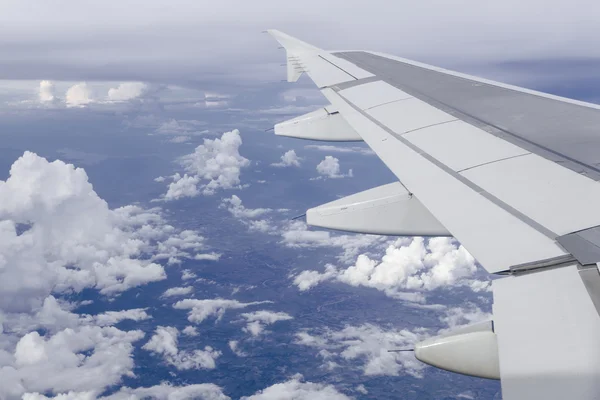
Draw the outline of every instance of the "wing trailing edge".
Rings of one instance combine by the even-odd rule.
[[[417,198],[406,190],[399,181],[354,194],[308,210],[306,214],[307,225],[338,230],[371,234],[406,236],[451,236],[447,230],[421,203]]]
[[[334,110],[329,106],[277,124],[275,124],[274,131],[276,135],[304,139],[324,141],[336,141],[340,142],[353,141],[363,141],[360,136],[346,121],[341,114]]]

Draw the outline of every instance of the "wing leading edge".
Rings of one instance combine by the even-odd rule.
[[[600,128],[600,106],[562,98],[449,71],[392,56],[368,52],[327,52],[278,31],[270,30],[270,34],[286,49],[288,62],[288,81],[295,81],[304,72],[312,79],[352,131],[363,139],[397,177],[408,194],[416,199],[420,211],[399,231],[406,235],[419,234],[403,228],[425,226],[419,215],[439,232],[454,235],[488,272],[511,275],[494,281],[494,332],[498,341],[486,341],[498,354],[499,369],[504,398],[509,400],[531,398],[561,399],[566,398],[594,399],[600,397],[600,329],[600,277],[597,264],[600,258],[600,206],[599,161],[600,140],[595,135]],[[461,365],[455,369],[438,363],[442,368],[467,373],[484,359],[467,355],[456,358]],[[357,196],[362,202],[350,204],[352,210],[369,209],[369,204],[380,204],[380,200]],[[348,223],[337,216],[337,228],[347,229]],[[367,225],[363,231],[351,223],[353,231],[374,232],[374,228]],[[317,139],[320,134],[313,129],[310,135]],[[443,342],[461,342],[460,338]]]

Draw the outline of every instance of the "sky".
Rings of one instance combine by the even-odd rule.
[[[592,101],[600,101],[599,3],[591,0],[482,2],[473,0],[441,1],[315,1],[125,1],[103,3],[62,0],[48,2],[0,1],[0,115],[3,144],[0,148],[0,398],[42,400],[57,394],[61,400],[92,399],[105,394],[112,399],[138,397],[228,399],[222,387],[212,383],[183,385],[155,382],[145,387],[126,387],[143,361],[153,356],[175,376],[217,370],[231,357],[247,357],[252,344],[281,334],[280,326],[293,326],[291,342],[318,360],[324,375],[340,367],[358,370],[362,377],[408,377],[419,380],[433,372],[405,354],[390,355],[381,349],[407,346],[442,329],[490,318],[490,281],[466,250],[448,237],[429,240],[353,235],[310,229],[300,220],[289,220],[296,211],[394,179],[365,145],[297,142],[265,133],[275,123],[313,110],[326,103],[305,75],[297,84],[285,84],[284,52],[263,30],[274,27],[324,49],[363,49],[386,52],[503,81]],[[382,307],[367,323],[348,312],[346,326],[303,326],[313,315],[298,317],[283,307],[284,295],[269,290],[267,277],[255,286],[238,282],[215,294],[205,287],[216,284],[187,265],[200,264],[217,277],[240,260],[216,247],[222,241],[234,247],[250,238],[264,240],[263,255],[242,255],[269,266],[269,246],[291,252],[282,259],[290,269],[275,274],[291,303],[313,304],[335,284],[344,299],[358,295]],[[329,382],[311,381],[298,374],[288,374],[286,378],[244,393],[250,399],[275,399],[296,394],[299,399],[346,399],[368,394],[365,385],[341,389]],[[210,333],[221,328],[234,325],[238,336],[219,347],[210,341]],[[423,325],[393,325],[397,305]],[[215,240],[210,229],[235,236]],[[308,256],[323,260],[298,267]],[[184,325],[168,321],[171,315],[178,315]],[[161,305],[148,307],[148,297]],[[240,278],[230,271],[228,279]]]
[[[596,42],[598,3],[592,0],[527,1],[511,0],[499,2],[427,0],[422,2],[377,0],[370,2],[332,0],[324,7],[321,1],[284,2],[273,0],[250,2],[231,0],[215,2],[183,0],[169,2],[132,0],[113,2],[79,2],[68,0],[41,3],[26,1],[3,1],[0,19],[0,79],[21,79],[143,81],[209,88],[235,82],[236,87],[257,85],[273,80],[282,58],[271,38],[260,33],[267,29],[276,28],[325,49],[364,49],[387,52],[418,60],[451,66],[482,68],[491,64],[528,61],[572,59],[582,61],[596,60],[600,55]]]

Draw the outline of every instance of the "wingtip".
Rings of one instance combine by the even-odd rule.
[[[283,32],[276,29],[268,29],[264,32],[266,32],[270,35],[276,40],[287,50],[320,50],[314,46],[300,40]]]

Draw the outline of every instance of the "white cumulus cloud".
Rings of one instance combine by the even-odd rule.
[[[320,383],[302,382],[302,375],[295,375],[289,380],[285,382],[275,384],[258,392],[251,396],[241,398],[244,400],[276,400],[283,399],[306,400],[351,400],[351,398],[338,391],[334,386]]]
[[[183,386],[173,386],[167,383],[160,383],[162,384],[146,388],[142,387],[136,388],[123,387],[117,392],[106,397],[99,398],[102,400],[140,400],[144,399],[163,400],[183,400],[187,399],[202,400],[231,400],[230,397],[225,395],[220,387],[214,384],[209,383],[195,384]],[[46,398],[37,398],[22,399],[25,400],[46,400]],[[88,398],[76,399],[78,400],[93,400]],[[59,400],[76,400],[75,398],[72,399],[56,399]]]
[[[82,392],[88,391],[98,393],[111,386],[120,383],[124,375],[131,376],[134,363],[132,358],[133,344],[145,335],[140,331],[125,332],[113,327],[82,326],[77,328],[67,328],[49,336],[41,336],[35,331],[22,336],[16,344],[12,358],[14,362],[0,368],[0,398],[16,398],[26,392],[35,392],[42,393],[51,392],[58,393],[71,391]]]
[[[91,92],[89,88],[85,82],[81,82],[70,87],[66,92],[65,99],[67,106],[72,107],[81,107],[85,106],[93,101],[91,97]]]
[[[227,209],[233,216],[239,219],[250,218],[255,218],[265,214],[271,212],[272,210],[268,208],[263,208],[251,209],[247,208],[242,204],[242,200],[236,195],[232,195],[232,197],[223,199],[221,205]]]
[[[84,170],[58,160],[51,163],[33,153],[27,152],[12,165],[7,181],[0,181],[0,333],[0,398],[18,398],[25,392],[48,392],[91,391],[97,394],[120,382],[123,376],[131,375],[133,343],[144,335],[139,331],[125,332],[110,326],[124,320],[142,321],[150,318],[145,309],[110,311],[95,315],[79,315],[69,311],[78,306],[55,297],[64,293],[75,294],[87,288],[99,290],[101,294],[112,296],[134,287],[166,278],[164,269],[156,260],[172,257],[192,257],[195,252],[205,248],[204,239],[193,231],[179,231],[165,222],[159,209],[147,210],[137,206],[126,206],[112,210],[94,191]]]
[[[240,179],[241,169],[249,165],[250,161],[239,154],[239,150],[242,140],[238,130],[223,133],[222,138],[210,139],[204,139],[204,143],[196,147],[193,153],[181,157],[179,161],[188,173],[182,178],[176,173],[175,180],[169,187],[165,200],[175,200],[182,197],[193,197],[201,193],[205,195],[213,195],[217,190],[224,189],[241,188]],[[207,183],[200,184],[201,180]]]
[[[339,161],[336,157],[330,156],[326,156],[316,167],[317,172],[321,175],[319,178],[330,178],[332,179],[348,177],[353,177],[353,172],[351,168],[346,175],[340,172],[340,168]]]
[[[97,289],[102,295],[115,296],[128,289],[166,278],[164,268],[156,261],[178,257],[192,258],[197,252],[206,248],[203,237],[191,230],[179,231],[164,221],[160,208],[146,209],[132,205],[113,209],[95,192],[84,170],[58,160],[52,162],[26,151],[11,167],[8,178],[0,183],[0,399],[17,399],[28,392],[32,399],[45,397],[34,393],[54,394],[63,399],[93,399],[108,388],[120,384],[124,376],[133,376],[133,344],[145,335],[140,330],[124,331],[111,326],[124,320],[141,321],[151,318],[144,308],[108,311],[96,315],[78,314],[71,311],[86,302],[72,303],[59,297],[63,294],[76,294],[85,289]],[[210,356],[214,359],[215,351],[206,348],[198,353],[183,353],[179,360],[184,365],[210,365]]]
[[[125,320],[129,320],[138,321],[145,320],[151,318],[144,309],[137,308],[139,309],[133,309],[117,311],[109,311],[99,314],[94,317],[96,325],[101,326],[105,326],[114,325],[119,322]]]
[[[187,299],[176,302],[172,307],[176,309],[185,309],[190,310],[188,314],[188,320],[193,323],[199,324],[209,317],[215,317],[219,320],[228,309],[241,309],[246,307],[260,304],[271,303],[270,301],[264,301],[245,303],[240,302],[236,300],[218,299],[205,299],[201,300],[197,299]]]
[[[141,82],[125,82],[119,84],[117,88],[110,88],[108,91],[108,100],[111,101],[118,102],[131,100],[140,97],[144,92],[147,88],[147,85]]]
[[[242,200],[236,195],[232,195],[232,197],[223,199],[220,205],[221,208],[225,208],[237,219],[249,228],[249,230],[263,232],[267,233],[275,231],[275,227],[269,218],[257,219],[259,217],[272,212],[273,210],[269,208],[257,208],[255,209],[247,208],[242,204]]]
[[[248,355],[247,354],[240,350],[239,347],[239,341],[233,340],[232,340],[228,342],[228,345],[230,349],[236,356],[241,357],[245,357]]]
[[[286,223],[281,230],[282,243],[287,247],[296,248],[310,248],[327,247],[340,248],[344,251],[338,257],[339,261],[349,262],[358,255],[361,250],[376,245],[380,245],[387,240],[385,236],[350,234],[337,234],[326,231],[322,231],[308,230],[307,224],[300,220],[294,220]]]
[[[198,336],[199,334],[196,328],[197,327],[190,326],[186,326],[182,331],[183,334],[187,336]]]
[[[181,296],[190,294],[193,290],[193,286],[188,286],[186,287],[175,287],[167,289],[162,295],[161,297],[165,298],[170,297]]]
[[[12,165],[8,179],[0,182],[0,296],[0,307],[5,310],[27,310],[37,305],[52,292],[79,291],[88,287],[95,287],[105,294],[119,293],[129,288],[165,278],[163,266],[149,260],[138,258],[142,254],[160,249],[175,251],[182,250],[176,246],[168,246],[168,242],[178,239],[179,233],[165,223],[156,211],[148,211],[135,206],[128,206],[113,210],[95,193],[84,170],[58,160],[51,163],[33,153],[27,152]]]
[[[39,91],[38,95],[40,102],[45,103],[54,101],[55,97],[54,88],[54,84],[52,81],[46,80],[41,80],[39,86]]]
[[[433,238],[426,240],[422,238],[413,238],[408,244],[406,239],[399,239],[388,247],[380,261],[372,259],[364,253],[358,256],[355,263],[347,268],[338,270],[333,265],[328,265],[324,272],[312,271],[304,271],[294,277],[294,283],[302,291],[307,290],[324,281],[334,279],[353,286],[367,286],[383,291],[390,296],[411,300],[409,296],[401,291],[428,291],[443,287],[450,287],[458,285],[469,287],[474,291],[484,291],[489,289],[489,282],[473,279],[473,275],[477,272],[477,267],[473,258],[465,249],[450,238]],[[418,295],[413,300],[423,300]]]
[[[416,360],[413,354],[404,352],[387,352],[392,349],[412,348],[413,344],[425,338],[424,329],[415,333],[405,329],[391,329],[387,330],[381,327],[370,324],[364,324],[359,326],[347,326],[338,331],[327,329],[317,333],[306,331],[298,332],[296,336],[296,344],[312,347],[320,350],[318,354],[323,358],[325,368],[328,362],[334,362],[346,368],[355,368],[357,360],[360,364],[360,367],[364,375],[378,375],[397,376],[405,374],[420,378],[425,365]]]
[[[223,354],[207,345],[203,350],[195,350],[191,351],[178,349],[178,341],[179,331],[174,327],[165,327],[159,326],[152,337],[142,348],[151,352],[161,355],[166,363],[172,365],[179,370],[198,369],[213,369],[217,366],[215,360]]]
[[[474,324],[480,322],[490,320],[492,319],[492,314],[484,311],[479,307],[473,303],[467,302],[466,304],[459,306],[449,307],[444,310],[444,314],[439,319],[448,326],[448,329],[442,330],[442,332],[461,326]]]
[[[199,182],[199,178],[196,176],[188,176],[186,173],[182,178],[178,173],[173,176],[173,182],[169,184],[167,192],[164,197],[165,200],[175,200],[186,197],[194,197],[198,195],[199,191],[197,185]]]
[[[281,156],[281,160],[280,162],[271,164],[272,166],[279,167],[287,167],[294,166],[299,167],[301,163],[302,158],[298,157],[295,152],[295,150],[290,150],[286,152]]]
[[[197,276],[194,272],[188,269],[186,269],[182,271],[182,280],[188,280],[196,278]]]
[[[188,173],[193,174],[201,179],[209,181],[203,187],[202,194],[207,195],[213,194],[219,189],[230,189],[240,186],[240,177],[241,169],[249,165],[250,161],[239,154],[239,148],[242,144],[242,140],[238,129],[232,131],[223,133],[222,138],[210,139],[205,139],[203,145],[199,145],[193,153],[182,157],[181,162]]]
[[[256,337],[263,333],[264,333],[264,328],[268,325],[274,324],[276,322],[289,320],[294,318],[287,313],[281,312],[274,312],[265,310],[261,310],[249,313],[242,313],[241,316],[246,319],[247,324],[243,331],[245,331]]]
[[[196,260],[218,261],[221,258],[222,254],[214,252],[210,252],[212,253],[196,254],[194,257],[195,261]]]

